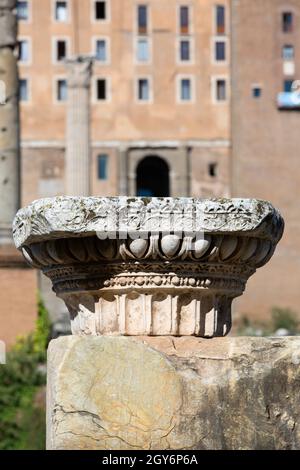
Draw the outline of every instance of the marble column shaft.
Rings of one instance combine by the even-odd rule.
[[[66,64],[68,75],[68,95],[67,118],[66,168],[66,186],[65,191],[67,195],[75,195],[88,196],[90,193],[90,85],[92,69],[92,59],[84,57],[77,57],[67,61]]]

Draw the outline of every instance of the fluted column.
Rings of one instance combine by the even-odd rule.
[[[86,196],[90,194],[90,86],[92,70],[92,58],[78,56],[66,62],[68,83],[67,127],[66,158],[66,186],[65,191],[67,195],[77,195]]]
[[[128,193],[128,180],[127,182],[128,174],[128,148],[126,147],[121,147],[119,150],[119,167],[118,165],[119,173],[119,195],[122,196],[126,196]]]
[[[7,245],[12,243],[12,236],[11,227],[13,219],[19,206],[19,189],[20,185],[19,176],[19,153],[20,149],[19,142],[19,115],[18,92],[18,75],[16,55],[14,54],[14,50],[17,40],[17,22],[14,10],[16,6],[16,0],[0,0],[0,88],[1,92],[0,101],[0,246]]]

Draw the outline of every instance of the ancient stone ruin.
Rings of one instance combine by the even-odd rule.
[[[284,229],[281,216],[269,203],[253,200],[195,200],[187,198],[146,199],[132,198],[79,198],[59,197],[38,201],[20,211],[15,219],[14,234],[16,243],[32,266],[39,268],[52,280],[54,290],[65,302],[70,312],[73,334],[88,335],[116,334],[121,335],[194,335],[204,337],[225,336],[231,329],[231,301],[243,293],[248,278],[271,258]]]
[[[268,202],[242,199],[210,200],[186,198],[132,198],[58,197],[37,201],[19,211],[14,222],[14,242],[32,266],[42,270],[52,281],[55,293],[66,302],[71,318],[73,336],[60,338],[51,342],[48,355],[48,444],[48,449],[222,449],[300,448],[300,431],[297,427],[299,408],[297,388],[300,341],[296,338],[275,339],[253,338],[223,338],[230,332],[232,299],[243,294],[248,277],[270,260],[283,233],[283,218]]]

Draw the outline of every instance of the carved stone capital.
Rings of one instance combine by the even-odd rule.
[[[15,219],[13,228],[15,243],[31,266],[39,268],[52,280],[54,292],[64,300],[70,312],[73,333],[84,335],[116,334],[127,335],[193,335],[205,337],[224,336],[231,330],[231,301],[243,293],[248,278],[270,259],[283,232],[283,218],[269,203],[263,201],[235,199],[209,200],[185,198],[84,198],[59,197],[36,201],[26,208],[19,211]]]
[[[68,89],[77,88],[89,88],[90,84],[92,69],[93,59],[89,57],[81,56],[67,59],[65,62],[67,71],[68,85]]]

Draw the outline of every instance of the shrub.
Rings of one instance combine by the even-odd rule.
[[[7,364],[0,366],[0,450],[7,449],[11,450],[18,449],[43,449],[45,445],[45,412],[43,400],[37,400],[38,395],[44,394],[45,382],[46,382],[45,371],[46,350],[50,331],[50,324],[47,312],[41,299],[38,298],[38,314],[35,331],[26,337],[20,338],[12,349],[7,353]]]
[[[287,330],[291,333],[294,334],[298,332],[299,321],[295,312],[287,308],[283,309],[285,308],[274,307],[272,310],[272,318],[273,328],[275,332],[279,329],[283,329],[282,328]]]

